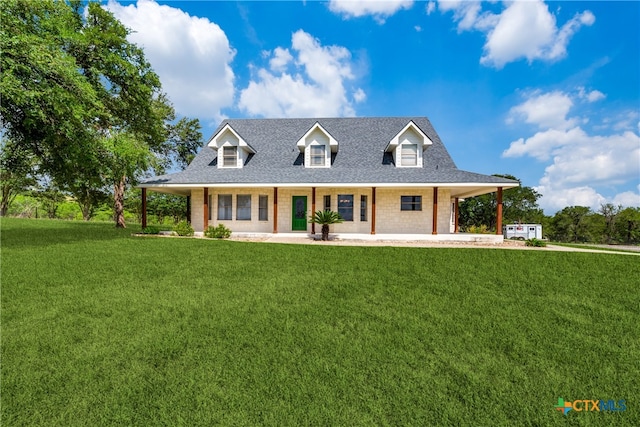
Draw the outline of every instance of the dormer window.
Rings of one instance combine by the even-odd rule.
[[[228,123],[221,130],[214,135],[208,144],[209,147],[217,151],[217,168],[242,168],[250,155],[256,153],[254,149],[248,144],[244,140]]]
[[[338,149],[338,142],[317,122],[309,130],[297,143],[298,148],[304,155],[304,164],[306,168],[327,168],[331,167],[331,157],[332,153],[337,153]]]
[[[325,145],[312,145],[309,147],[310,151],[310,166],[314,166],[321,167],[325,166],[326,160],[326,149]]]
[[[405,143],[401,145],[401,166],[406,166],[408,167],[413,166],[417,166],[418,162],[418,148],[417,150],[418,145],[416,144]]]
[[[223,147],[223,166],[226,167],[235,167],[237,164],[237,147],[233,146],[229,146],[231,147]]]
[[[396,167],[422,167],[423,163],[423,152],[432,142],[412,120],[388,143],[385,151],[392,154]]]

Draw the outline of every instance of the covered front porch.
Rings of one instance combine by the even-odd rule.
[[[315,211],[328,209],[338,211],[349,219],[343,223],[332,225],[330,231],[333,237],[339,239],[417,241],[502,242],[502,201],[503,187],[493,187],[489,185],[451,184],[441,186],[381,185],[366,186],[349,184],[313,185],[305,186],[299,185],[267,185],[251,186],[225,185],[189,187],[142,186],[142,228],[147,226],[146,201],[148,190],[179,194],[189,198],[190,220],[197,234],[201,234],[208,226],[226,225],[237,237],[287,235],[304,238],[320,234],[320,225],[308,224],[308,219]],[[459,216],[458,205],[465,197],[497,192],[496,221],[496,235],[460,233],[458,221]],[[402,203],[406,195],[412,195],[421,204],[413,211],[407,211]]]

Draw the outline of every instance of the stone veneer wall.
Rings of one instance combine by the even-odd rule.
[[[213,226],[222,223],[234,232],[248,232],[271,233],[273,229],[273,187],[252,189],[248,188],[209,188],[211,199],[211,217],[208,223]],[[376,234],[432,234],[432,215],[433,189],[397,188],[376,188]],[[316,188],[316,211],[324,208],[324,195],[331,195],[331,210],[338,211],[338,195],[354,195],[353,220],[330,226],[331,233],[356,233],[367,234],[371,233],[372,207],[372,188]],[[307,196],[307,217],[312,216],[312,188],[278,188],[278,233],[290,233],[292,220],[292,196]],[[441,188],[438,193],[438,234],[446,234],[450,233],[451,206],[450,192]],[[204,220],[203,207],[203,189],[192,189],[191,194],[191,223],[196,232],[203,231]],[[236,198],[238,194],[252,196],[252,221],[236,220]],[[218,194],[231,194],[233,202],[232,220],[219,221],[217,217],[218,201]],[[400,199],[402,195],[409,196],[422,195],[422,211],[400,211]],[[268,195],[268,221],[258,221],[259,195]],[[367,196],[367,214],[366,221],[361,221],[360,202],[362,194]],[[311,224],[307,224],[307,232],[311,232]],[[316,232],[320,233],[320,226],[316,224]]]

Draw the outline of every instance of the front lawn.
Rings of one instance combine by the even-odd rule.
[[[1,423],[8,426],[193,425],[346,425],[494,426],[509,425],[640,425],[638,396],[640,388],[640,264],[635,256],[609,254],[487,249],[367,247],[277,244],[130,236],[131,230],[114,230],[110,224],[33,220],[2,219],[1,335]],[[566,416],[554,409],[559,397],[565,400],[626,400],[626,412],[569,412]]]

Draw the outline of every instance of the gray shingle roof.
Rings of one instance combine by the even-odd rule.
[[[188,167],[182,172],[150,178],[142,182],[142,186],[170,184],[237,184],[350,183],[378,183],[383,184],[416,183],[494,183],[514,184],[512,180],[459,170],[456,166],[427,117],[386,117],[382,118],[320,118],[284,119],[229,119],[222,122],[214,134],[228,124],[249,144],[255,149],[256,154],[249,157],[243,168],[217,168],[217,152],[207,146],[203,147]],[[412,120],[434,143],[425,149],[422,168],[396,168],[389,154],[383,152],[389,141],[407,125]],[[317,122],[338,141],[338,153],[333,157],[331,168],[304,168],[296,142]]]

